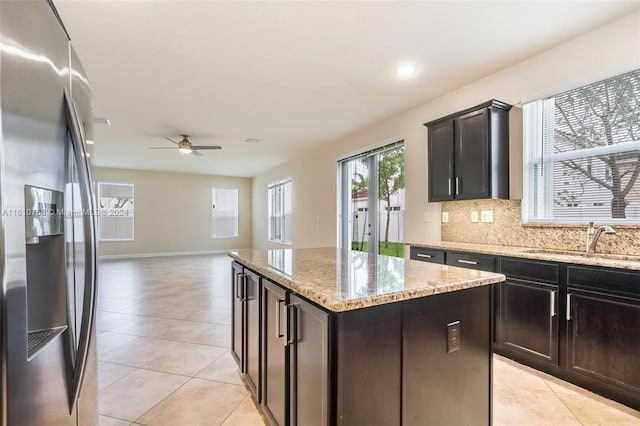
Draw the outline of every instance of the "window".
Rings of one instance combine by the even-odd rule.
[[[344,248],[372,253],[398,257],[404,257],[404,191],[405,185],[404,162],[404,141],[397,141],[339,161],[340,184],[339,182],[340,200],[339,212],[340,216],[340,245]]]
[[[99,241],[113,241],[134,240],[134,183],[128,183],[104,182],[98,182],[98,205],[99,209],[98,224]]]
[[[271,241],[289,244],[292,244],[292,180],[290,178],[270,184],[268,187],[268,239]]]
[[[212,238],[234,238],[238,237],[238,190],[234,188],[212,188]]]
[[[640,70],[629,73],[568,91],[552,97],[524,104],[524,183],[523,222],[585,223],[591,221],[640,224],[640,184],[638,178],[640,171],[640,77]]]

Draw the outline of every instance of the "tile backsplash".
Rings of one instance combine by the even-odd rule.
[[[585,251],[586,225],[523,225],[521,221],[521,200],[473,200],[471,201],[442,202],[442,212],[448,212],[449,218],[449,223],[442,223],[442,241],[503,245],[560,250],[570,250]],[[617,254],[640,255],[640,226],[613,226],[617,230],[617,235],[601,235],[596,248],[597,252]],[[482,210],[493,210],[493,223],[471,222],[471,213],[477,211],[479,215]]]

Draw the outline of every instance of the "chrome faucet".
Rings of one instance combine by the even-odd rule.
[[[600,228],[595,229],[591,221],[587,230],[586,249],[586,253],[594,253],[597,242],[599,238],[602,233],[609,234],[616,234],[616,232],[611,226],[605,225],[598,227]]]

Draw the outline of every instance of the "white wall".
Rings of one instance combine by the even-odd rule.
[[[283,247],[267,242],[267,183],[286,176],[293,177],[293,247],[335,246],[337,239],[336,201],[337,197],[337,180],[336,161],[340,156],[400,135],[405,139],[406,204],[405,241],[419,243],[440,241],[440,203],[427,203],[426,168],[426,130],[423,123],[494,98],[514,105],[629,71],[640,68],[640,12],[631,15],[459,89],[336,141],[323,146],[254,178],[253,183],[253,244],[254,248]],[[512,198],[520,198],[522,183],[521,173],[522,161],[521,131],[514,129],[520,125],[516,110],[512,132],[511,172]],[[469,53],[482,55],[482,51]]]
[[[99,242],[99,256],[116,256],[138,254],[174,253],[213,251],[244,248],[250,248],[252,239],[251,214],[251,179],[244,178],[191,174],[104,168],[95,168],[93,173],[94,181],[134,182],[134,229],[135,237],[134,241],[115,242]],[[231,239],[212,239],[211,234],[211,190],[213,186],[238,188],[239,216],[239,237]]]

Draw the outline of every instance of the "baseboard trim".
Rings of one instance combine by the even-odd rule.
[[[107,255],[103,255],[99,256],[99,260],[114,260],[121,259],[140,258],[163,257],[188,256],[196,255],[217,254],[223,254],[232,251],[245,250],[243,249],[223,249],[219,250],[192,251],[176,252],[170,252],[148,253],[135,253],[129,254]]]

